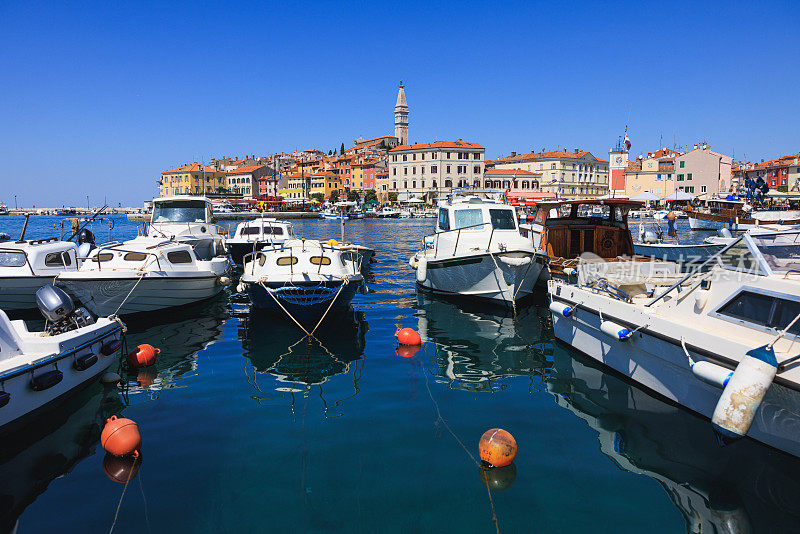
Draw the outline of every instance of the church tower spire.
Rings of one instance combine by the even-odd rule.
[[[395,137],[399,139],[399,144],[403,145],[408,144],[408,120],[409,110],[406,99],[404,90],[404,86],[401,79],[394,113],[395,117]]]

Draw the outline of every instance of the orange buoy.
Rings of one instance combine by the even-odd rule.
[[[139,386],[143,388],[148,389],[152,386],[159,375],[159,373],[154,370],[150,370],[140,369],[137,373],[136,379]]]
[[[115,414],[108,419],[101,435],[101,446],[108,452],[116,456],[123,456],[131,454],[138,455],[138,451],[141,446],[142,441],[138,426],[134,421],[126,418],[118,418]]]
[[[676,218],[675,212],[671,211],[667,214],[667,219],[670,221],[674,221]]]
[[[512,463],[503,467],[488,468],[484,466],[479,466],[479,476],[482,483],[488,488],[495,491],[503,491],[510,488],[514,482],[517,474],[515,465]]]
[[[127,361],[130,366],[135,368],[142,367],[146,367],[154,364],[158,355],[160,354],[160,349],[154,347],[148,344],[142,344],[128,354]]]
[[[396,352],[397,355],[403,358],[411,358],[415,356],[420,349],[420,346],[406,345],[401,345],[397,347]]]
[[[102,467],[104,472],[109,479],[115,482],[122,483],[128,483],[135,476],[141,466],[142,460],[141,453],[137,456],[127,456],[121,457],[112,455],[111,453],[107,453],[103,460]]]
[[[517,451],[517,445],[512,435],[508,432],[502,429],[490,429],[484,433],[479,442],[479,452],[481,460],[486,464],[493,467],[503,467],[512,463],[516,457]]]
[[[420,335],[414,330],[410,328],[403,328],[396,331],[395,335],[398,341],[401,345],[416,346],[421,345],[422,343]]]

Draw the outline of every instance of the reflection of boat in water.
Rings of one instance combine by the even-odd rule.
[[[175,309],[167,314],[162,313],[144,316],[135,316],[125,323],[128,327],[127,340],[128,349],[132,349],[139,344],[148,343],[162,350],[155,365],[151,367],[139,369],[136,376],[132,376],[129,393],[137,393],[147,390],[155,391],[175,387],[179,379],[188,373],[194,372],[197,368],[197,353],[218,339],[222,333],[221,327],[230,315],[226,298],[218,297],[212,300]]]
[[[541,350],[530,347],[541,340],[542,324],[537,316],[541,308],[532,306],[521,309],[515,320],[511,314],[489,313],[478,307],[465,307],[465,303],[433,298],[418,293],[418,328],[422,338],[433,342],[436,347],[437,375],[450,381],[451,387],[468,390],[491,391],[495,386],[494,381],[505,377],[541,375],[548,364]],[[548,319],[545,313],[541,318],[545,323]]]
[[[106,417],[114,411],[118,412],[122,407],[115,392],[110,394],[111,403],[104,403],[105,393],[101,384],[94,384],[67,400],[65,404],[0,439],[0,532],[14,531],[21,514],[38,496],[44,492],[52,481],[67,474],[82,460],[101,450],[98,445],[101,429]]]
[[[245,356],[249,359],[255,373],[272,373],[280,382],[299,383],[307,386],[325,383],[331,376],[350,372],[352,362],[361,360],[365,346],[365,338],[368,327],[363,312],[354,310],[330,317],[327,329],[315,333],[316,340],[299,337],[297,329],[293,324],[281,321],[275,321],[273,316],[253,310],[243,324],[240,333]]]
[[[560,347],[555,350],[553,367],[548,382],[548,388],[554,395],[558,404],[572,411],[597,431],[601,451],[623,469],[648,476],[659,482],[687,521],[687,533],[742,533],[759,531],[782,532],[796,531],[800,514],[800,465],[795,458],[748,439],[722,448],[705,419],[650,395],[643,390],[615,375],[604,373],[598,365],[582,355],[572,356]]]

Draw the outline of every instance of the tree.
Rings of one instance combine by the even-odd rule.
[[[398,193],[396,192],[389,192],[388,194],[388,198],[389,202],[396,202],[398,198]]]
[[[311,194],[311,198],[321,203],[324,202],[324,194],[319,192]]]
[[[340,155],[344,155],[345,151],[344,144],[342,141],[340,148]]]
[[[364,197],[365,202],[372,200],[377,201],[378,199],[376,191],[373,189],[369,189],[365,194],[365,199]]]
[[[333,151],[331,150],[329,150],[328,155],[332,155],[333,153]]]
[[[336,203],[339,199],[339,191],[335,189],[333,190],[332,190],[329,196],[329,201],[332,203]]]
[[[350,190],[347,194],[347,200],[350,201],[356,201],[360,200],[360,196],[359,192],[354,190]]]

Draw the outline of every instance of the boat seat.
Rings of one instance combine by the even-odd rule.
[[[7,315],[4,311],[0,310],[0,360],[5,359],[22,354],[21,346],[23,345],[23,341],[9,319]]]

